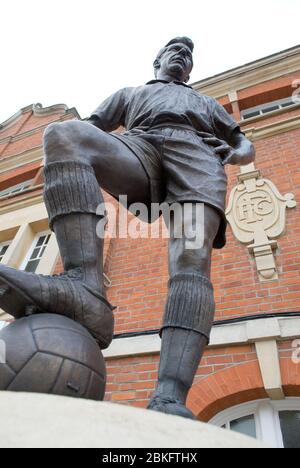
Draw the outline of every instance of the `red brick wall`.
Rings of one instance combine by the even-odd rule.
[[[198,370],[193,388],[189,396],[188,405],[202,420],[209,420],[218,412],[224,410],[230,396],[232,405],[237,404],[257,398],[267,398],[260,375],[257,358],[254,346],[248,345],[244,346],[234,346],[226,348],[207,349]],[[107,386],[106,401],[141,407],[146,407],[156,384],[158,372],[159,355],[119,359],[111,359],[107,360],[108,381]],[[211,406],[208,412],[207,406]]]

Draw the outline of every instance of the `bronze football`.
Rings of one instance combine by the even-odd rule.
[[[1,349],[3,354],[0,364],[0,390],[43,393],[60,395],[97,400],[103,400],[105,391],[106,377],[106,371],[104,359],[97,343],[87,330],[79,324],[63,316],[51,314],[38,314],[17,320],[4,328],[0,332]]]

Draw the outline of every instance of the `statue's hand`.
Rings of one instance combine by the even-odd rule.
[[[238,164],[241,157],[237,150],[232,147],[224,140],[222,140],[216,137],[211,137],[207,138],[204,138],[203,141],[207,144],[213,147],[216,155],[221,156],[223,165],[230,164]]]

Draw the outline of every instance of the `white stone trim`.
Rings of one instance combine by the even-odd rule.
[[[40,222],[45,226],[39,230],[46,230],[49,226],[48,221],[48,217],[45,205],[42,201],[42,195],[38,196],[41,198],[40,202],[35,204],[31,204],[31,206],[23,206],[20,204],[15,210],[11,210],[3,215],[0,209],[0,232],[18,228],[22,225],[27,224],[36,224]]]
[[[18,231],[16,235],[10,245],[6,253],[3,258],[2,263],[13,268],[19,268],[23,260],[31,246],[35,235],[30,224],[25,224],[20,226]]]
[[[229,96],[230,103],[233,103],[238,101],[238,95],[236,91],[232,91],[228,93],[228,98]]]
[[[268,340],[264,341],[258,341],[255,343],[257,355],[264,384],[264,387],[269,397],[273,400],[283,400],[285,396],[283,391],[281,373],[278,349],[276,340]]]
[[[281,134],[296,130],[300,127],[300,116],[294,116],[287,119],[281,120],[277,122],[270,123],[266,125],[260,127],[256,127],[244,129],[245,134],[251,141],[255,142]]]
[[[270,318],[266,319],[259,319],[259,329],[258,324],[256,320],[247,322],[247,334],[248,340],[257,342],[258,341],[262,341],[280,338],[281,334],[280,326],[278,318]]]
[[[161,342],[160,338],[158,334],[154,335],[148,335],[129,338],[119,339],[114,339],[112,343],[109,348],[103,352],[104,356],[107,358],[121,358],[137,356],[142,355],[156,354],[160,353],[161,346]]]
[[[0,206],[0,223],[2,219],[1,216],[4,215],[8,215],[14,212],[20,211],[26,208],[32,208],[36,205],[40,205],[43,204],[43,194],[41,190],[43,186],[42,185],[36,186],[26,192],[26,197],[12,197],[6,201],[6,203],[2,206]]]
[[[0,160],[0,171],[1,173],[15,170],[19,168],[35,162],[41,162],[42,164],[43,158],[43,146],[37,147],[18,154],[12,156],[8,156]]]
[[[300,317],[280,317],[274,318],[251,320],[235,324],[223,325],[214,325],[212,332],[209,347],[218,347],[251,344],[276,338],[280,340],[295,339],[300,337]],[[104,356],[109,359],[113,359],[160,353],[161,345],[161,341],[158,334],[154,335],[148,335],[114,340],[109,348],[104,351]]]

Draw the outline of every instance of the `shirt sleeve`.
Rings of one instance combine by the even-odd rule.
[[[225,109],[218,101],[214,99],[213,102],[213,109],[212,114],[213,126],[217,137],[226,141],[230,140],[232,133],[236,130],[241,131],[239,124],[236,121]]]
[[[125,124],[127,109],[131,92],[131,88],[125,88],[120,90],[105,100],[91,115],[90,119],[96,118],[98,127],[107,132],[111,132],[115,130],[121,126],[125,126]]]

